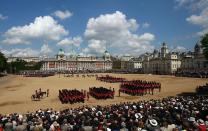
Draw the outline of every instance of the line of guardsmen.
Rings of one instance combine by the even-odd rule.
[[[106,76],[96,77],[96,80],[99,80],[105,82],[113,83],[120,82],[124,82],[126,79],[125,78],[115,77],[107,75]]]
[[[86,95],[86,91],[81,90],[83,91],[82,92],[75,89],[73,90],[61,89],[63,90],[59,90],[59,98],[62,103],[67,103],[74,104],[72,103],[83,102],[84,104],[84,100]]]
[[[112,91],[111,87],[109,88],[111,89],[109,89],[102,87],[90,87],[89,90],[89,94],[95,98],[98,99],[103,99],[112,98],[113,100],[114,97],[114,93],[115,95],[114,87]]]
[[[133,81],[126,81],[120,84],[119,95],[120,97],[120,92],[121,92],[132,95],[138,95],[142,96],[148,93],[153,95],[154,93],[154,89],[158,89],[160,93],[161,89],[161,84],[157,82],[153,81],[148,82],[150,81],[135,80],[131,80]]]
[[[22,75],[24,77],[46,77],[53,76],[56,74],[53,72],[23,72],[19,75]]]

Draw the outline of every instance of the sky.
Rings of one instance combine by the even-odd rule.
[[[208,0],[17,0],[0,0],[0,51],[2,52],[7,56],[54,56],[61,47],[67,55],[73,54],[86,55],[102,55],[106,49],[113,55],[127,55],[138,56],[143,53],[147,52],[151,52],[155,49],[159,49],[163,41],[166,42],[170,50],[184,51],[193,50],[196,43],[204,34],[208,32]]]

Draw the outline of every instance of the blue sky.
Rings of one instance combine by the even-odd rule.
[[[207,0],[152,0],[67,0],[15,0],[0,0],[0,50],[7,55],[27,56],[36,55],[55,55],[59,48],[63,48],[66,53],[70,54],[73,47],[77,54],[101,54],[107,48],[111,53],[116,55],[125,54],[130,54],[136,56],[147,51],[151,51],[155,48],[158,49],[163,41],[167,42],[169,47],[183,50],[187,49],[192,51],[195,44],[200,38],[201,35],[208,30],[208,22],[206,22],[207,8],[208,4]],[[200,8],[193,9],[193,5],[198,5]]]

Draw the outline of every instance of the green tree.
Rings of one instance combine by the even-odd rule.
[[[11,72],[13,73],[17,73],[22,70],[25,70],[26,69],[25,65],[28,63],[26,61],[17,59],[17,60],[10,63],[10,68],[12,68]]]
[[[0,52],[0,72],[2,72],[6,70],[7,68],[7,60],[4,55],[4,54]]]
[[[208,33],[203,36],[201,41],[203,49],[203,53],[206,59],[208,60]]]
[[[37,62],[39,63],[35,63],[33,67],[33,70],[40,70],[42,63],[43,62]]]
[[[10,63],[9,62],[8,68],[8,72],[13,73],[19,73],[20,71],[29,70],[40,70],[41,66],[41,62],[36,62],[38,63],[32,62],[27,62],[23,60],[17,59],[17,60]]]

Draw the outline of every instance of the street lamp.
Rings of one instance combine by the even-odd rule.
[[[58,67],[59,71],[59,79],[60,77],[60,59],[59,62],[59,69]]]

